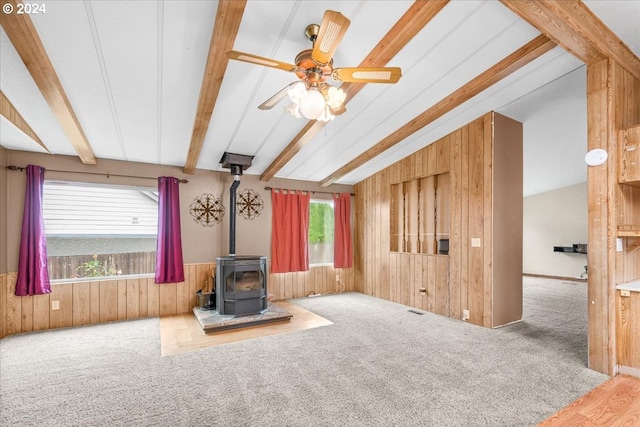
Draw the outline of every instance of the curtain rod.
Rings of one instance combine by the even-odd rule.
[[[294,190],[297,191],[305,191],[309,192],[313,194],[313,193],[332,194],[339,194],[335,192],[320,191],[306,190]],[[269,191],[273,189],[273,188],[268,186],[264,189]],[[354,193],[350,193],[351,196],[355,196],[355,194]],[[293,191],[291,190],[286,190],[289,191]]]
[[[106,176],[107,178],[112,177],[136,178],[141,179],[148,179],[157,180],[157,178],[146,177],[142,176],[128,175],[116,174],[93,172],[67,171],[48,169],[45,168],[45,171],[67,173],[84,174]],[[5,167],[8,169],[14,171],[22,171],[26,169],[25,167],[20,167],[13,165]],[[185,179],[178,179],[179,183],[188,183],[189,181]]]

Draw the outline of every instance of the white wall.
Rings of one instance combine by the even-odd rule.
[[[576,243],[587,243],[588,217],[587,190],[587,182],[552,191],[523,198],[523,273],[528,274],[534,274],[564,277],[579,277],[587,263],[587,256],[583,254],[553,252],[553,246],[570,246]]]

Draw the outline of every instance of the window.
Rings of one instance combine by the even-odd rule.
[[[309,264],[329,264],[333,263],[334,247],[334,214],[333,201],[329,200],[315,200],[311,199],[309,209],[309,234],[308,238],[309,254]]]
[[[113,276],[154,273],[155,261],[158,207],[157,189],[151,188],[126,187],[76,183],[45,181],[43,193],[43,212],[47,244],[48,266],[50,280],[60,279]]]

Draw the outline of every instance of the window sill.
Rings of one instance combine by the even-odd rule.
[[[89,282],[112,281],[120,280],[125,279],[150,278],[155,278],[155,273],[151,273],[147,274],[124,275],[116,276],[94,277],[75,278],[61,279],[50,280],[51,285],[63,284],[82,283]]]

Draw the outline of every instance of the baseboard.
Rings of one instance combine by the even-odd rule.
[[[637,377],[635,378],[640,378],[640,369],[626,366],[622,365],[618,365],[618,374],[622,374]]]
[[[555,276],[551,275],[547,275],[528,273],[523,273],[523,276],[534,277],[551,279],[578,282],[587,282],[587,279],[576,277]]]
[[[522,318],[518,320],[516,320],[502,325],[494,326],[493,325],[492,329],[497,329],[508,326],[515,324],[520,323],[524,320]]]

